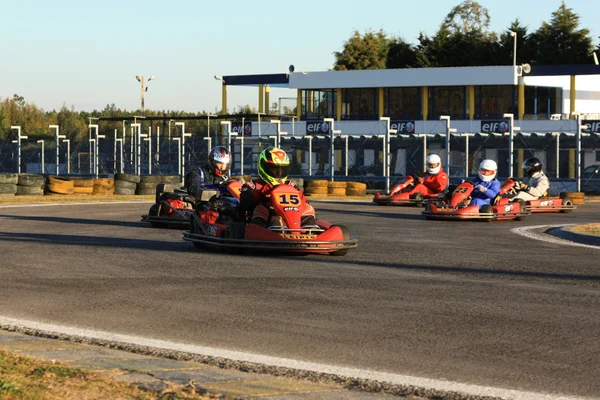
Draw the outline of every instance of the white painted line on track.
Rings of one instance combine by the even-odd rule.
[[[200,355],[262,364],[272,366],[359,378],[400,385],[414,386],[443,391],[458,392],[478,396],[489,396],[515,400],[583,400],[589,398],[514,390],[426,378],[331,365],[243,352],[167,341],[129,335],[52,324],[0,316],[0,325],[31,329],[51,333],[61,334],[149,347]]]
[[[4,205],[0,205],[0,208],[20,208],[31,207],[54,206],[61,206],[84,205],[95,205],[118,204],[151,204],[155,202],[147,200],[131,200],[129,201],[108,201],[104,202],[100,201],[96,202],[91,202],[69,203],[40,203],[26,204]]]
[[[550,243],[564,245],[589,248],[593,249],[600,250],[600,246],[589,245],[581,243],[573,242],[566,240],[560,239],[544,233],[530,232],[534,230],[567,227],[575,226],[575,224],[568,224],[566,225],[543,225],[527,226],[515,228],[511,229],[511,232],[531,239],[538,240]]]

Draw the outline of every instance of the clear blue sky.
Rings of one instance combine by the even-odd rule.
[[[297,71],[317,71],[330,69],[335,61],[332,52],[339,51],[354,29],[361,31],[383,29],[390,35],[400,36],[415,44],[420,31],[434,35],[446,14],[461,0],[382,0],[360,1],[355,0],[253,1],[231,0],[212,1],[62,0],[0,0],[0,98],[11,97],[16,93],[45,110],[58,109],[64,104],[79,111],[101,109],[112,103],[123,109],[132,110],[140,107],[141,86],[135,79],[136,75],[155,76],[146,95],[146,108],[159,110],[212,111],[220,107],[220,84],[212,76],[219,75],[286,72],[289,65],[294,63]],[[560,6],[561,0],[478,0],[491,13],[491,31],[502,32],[517,16],[532,32]],[[581,18],[581,27],[589,28],[595,44],[599,42],[600,30],[597,26],[600,4],[599,0],[565,0]],[[229,92],[229,110],[241,105],[257,106],[257,88],[230,87]],[[293,90],[273,89],[271,103],[280,97],[296,96]]]

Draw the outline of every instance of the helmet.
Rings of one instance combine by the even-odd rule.
[[[525,160],[522,166],[523,170],[524,170],[528,177],[531,177],[537,173],[542,171],[542,163],[540,159],[536,157],[532,157]]]
[[[214,173],[218,176],[225,176],[228,174],[231,162],[231,158],[230,153],[228,149],[222,146],[216,146],[210,151],[209,156],[209,165]],[[223,164],[220,169],[217,163]]]
[[[479,176],[482,181],[486,182],[490,182],[495,178],[497,170],[497,163],[493,160],[489,159],[485,159],[480,163],[479,168]]]
[[[287,178],[288,172],[290,165],[290,160],[284,150],[272,147],[264,150],[260,153],[258,163],[258,172],[261,179],[268,184],[278,185],[284,182]]]
[[[436,154],[430,154],[426,159],[427,168],[427,173],[434,175],[438,173],[440,173],[439,172],[441,168],[441,161],[440,157]]]

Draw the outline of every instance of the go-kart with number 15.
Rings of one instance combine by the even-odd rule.
[[[316,220],[315,225],[307,226],[301,226],[302,207],[306,199],[302,192],[293,185],[282,184],[272,187],[269,194],[271,214],[273,215],[270,226],[265,227],[249,222],[248,216],[241,212],[238,205],[232,205],[235,209],[222,209],[217,214],[193,213],[190,218],[190,230],[184,233],[184,240],[192,242],[197,248],[220,248],[232,253],[241,253],[247,250],[269,252],[300,253],[318,253],[339,256],[346,255],[349,249],[357,248],[357,240],[350,238],[348,229],[341,225],[335,225],[323,220]],[[202,196],[208,198],[219,194],[214,192]],[[224,212],[229,214],[229,218],[224,219],[219,216]]]

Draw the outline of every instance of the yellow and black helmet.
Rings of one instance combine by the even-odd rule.
[[[277,185],[284,183],[287,179],[288,173],[290,166],[290,160],[285,151],[281,149],[272,147],[264,150],[260,153],[258,163],[258,172],[261,179],[268,184]]]

